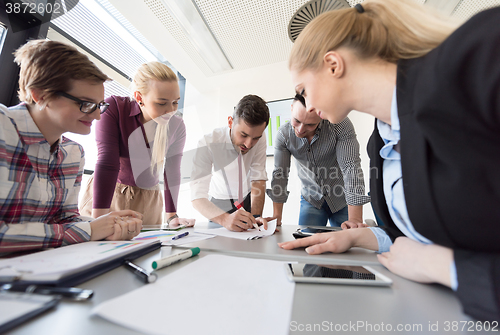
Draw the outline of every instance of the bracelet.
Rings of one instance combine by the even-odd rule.
[[[175,214],[173,215],[169,218],[166,220],[166,224],[169,225],[171,221],[175,219],[176,218],[178,218],[178,216],[179,215]]]

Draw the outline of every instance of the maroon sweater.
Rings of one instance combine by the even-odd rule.
[[[135,101],[127,97],[110,96],[106,101],[109,105],[107,111],[101,115],[101,120],[96,123],[96,139],[98,150],[98,160],[95,167],[93,193],[93,208],[109,208],[112,200],[116,182],[137,187],[131,167],[128,142],[130,134],[141,126],[140,118],[141,110]],[[165,212],[175,212],[181,177],[180,168],[186,136],[186,130],[182,118],[174,115],[170,120],[168,128],[168,142],[165,169],[166,174],[164,199],[165,199]],[[155,178],[152,174],[149,178]]]

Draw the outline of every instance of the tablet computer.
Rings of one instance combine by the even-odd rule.
[[[325,265],[298,263],[286,263],[285,267],[289,280],[301,283],[343,284],[352,285],[381,286],[388,286],[392,285],[392,280],[378,272],[372,268],[367,266],[339,265]]]
[[[340,227],[330,227],[324,226],[326,227],[306,227],[300,228],[292,234],[296,239],[311,236],[317,233],[321,233],[337,231],[341,231],[343,229]]]

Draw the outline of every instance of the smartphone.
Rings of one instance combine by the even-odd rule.
[[[285,267],[289,280],[301,283],[341,284],[354,285],[379,286],[388,286],[392,285],[392,280],[378,272],[372,268],[367,266],[337,265],[326,265],[295,263],[286,263]]]
[[[296,239],[306,237],[313,235],[317,233],[322,233],[326,232],[339,231],[343,229],[339,227],[328,227],[324,226],[326,227],[310,227],[300,228],[292,234]]]

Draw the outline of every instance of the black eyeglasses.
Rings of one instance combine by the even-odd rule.
[[[86,114],[90,114],[94,112],[99,106],[100,109],[100,114],[104,113],[107,109],[109,105],[109,104],[103,101],[96,103],[88,101],[85,101],[77,98],[64,92],[61,91],[56,93],[59,95],[65,97],[74,101],[80,104],[80,111]]]

